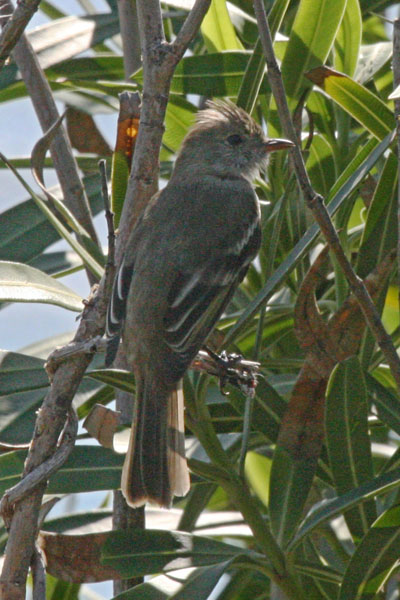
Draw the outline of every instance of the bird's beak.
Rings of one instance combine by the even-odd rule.
[[[295,146],[295,144],[291,141],[286,139],[282,139],[276,138],[274,139],[268,139],[265,143],[265,148],[267,152],[272,152],[283,149],[288,148]]]

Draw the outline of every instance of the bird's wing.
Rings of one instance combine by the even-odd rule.
[[[228,304],[237,286],[245,275],[248,267],[258,250],[261,236],[258,222],[254,227],[246,232],[242,239],[233,246],[220,254],[216,254],[193,271],[189,272],[179,271],[171,286],[168,297],[169,308],[164,318],[164,338],[168,345],[176,352],[181,355],[191,354],[201,345]]]

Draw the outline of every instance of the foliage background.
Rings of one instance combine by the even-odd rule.
[[[219,326],[229,342],[245,356],[261,361],[263,375],[252,412],[248,454],[245,466],[246,486],[240,476],[240,454],[244,418],[252,411],[242,395],[232,388],[229,397],[221,396],[215,383],[203,375],[189,374],[185,383],[193,488],[189,498],[177,502],[172,512],[149,511],[148,526],[157,532],[111,535],[103,549],[103,560],[128,578],[191,566],[197,568],[180,588],[162,575],[120,598],[207,598],[215,587],[213,598],[278,598],[277,574],[283,561],[287,596],[297,598],[301,588],[308,598],[399,598],[397,564],[400,553],[398,500],[400,411],[394,381],[354,305],[342,305],[348,295],[347,282],[333,261],[318,273],[316,298],[327,329],[312,312],[313,288],[301,285],[322,244],[299,194],[293,174],[284,156],[275,156],[269,168],[269,182],[257,181],[258,195],[270,203],[263,206],[264,248]],[[335,207],[335,221],[344,249],[362,278],[378,266],[376,299],[396,345],[399,337],[396,277],[381,270],[384,259],[397,245],[397,160],[388,136],[394,127],[390,32],[381,16],[397,14],[397,3],[372,0],[265,2],[276,43],[291,110],[298,108],[297,125],[302,128],[304,154],[313,186]],[[160,158],[163,177],[168,178],[173,158],[197,107],[208,96],[229,97],[267,122],[269,135],[282,135],[264,71],[264,60],[258,47],[252,5],[244,0],[229,4],[216,0],[190,50],[175,73]],[[57,100],[96,117],[105,113],[116,116],[119,91],[141,89],[141,72],[125,83],[116,4],[110,0],[99,8],[109,16],[97,17],[85,1],[80,6],[97,24],[98,38],[77,54],[60,41],[63,33],[77,42],[80,22],[66,22],[50,2],[41,2],[42,13],[61,28],[44,40],[42,29],[35,33],[41,59]],[[0,384],[0,441],[12,444],[29,442],[35,415],[48,385],[42,361],[59,341],[53,338],[11,354],[18,347],[2,333]],[[64,276],[82,263],[74,252],[54,252],[54,229],[30,202],[0,215],[0,258]],[[48,493],[75,498],[76,494],[115,489],[119,483],[121,456],[85,441],[50,482]],[[10,319],[10,301],[33,302],[40,286],[36,275],[25,268],[23,285],[4,263],[0,267],[1,324]],[[97,529],[112,509],[98,502],[98,511],[80,511],[64,502],[65,512],[57,518],[50,513],[43,528],[47,531],[76,533],[95,521]],[[95,402],[110,403],[113,388],[86,377],[75,400],[81,419]],[[12,63],[0,73],[0,98],[12,122],[13,106],[26,92]],[[97,157],[82,150],[76,153],[95,213],[101,210]],[[25,454],[18,449],[0,456],[0,491],[17,482]],[[174,37],[187,8],[183,0],[164,5],[166,37]],[[59,580],[50,578],[47,595],[54,598],[84,596],[78,585],[61,583],[62,574],[52,563]],[[42,301],[65,305],[66,291],[55,290],[50,279]],[[25,179],[30,160],[0,148]],[[84,297],[89,292],[82,280],[61,278]],[[41,135],[23,116],[30,148]],[[312,326],[295,310],[296,300],[307,305],[306,317],[318,319]],[[313,71],[314,89],[305,74],[325,64],[337,71]],[[74,540],[79,551],[96,541],[94,537]],[[290,426],[305,434],[302,444],[296,445]],[[319,460],[319,436],[325,420],[326,438]],[[49,563],[56,554],[48,535],[46,551]],[[281,427],[284,410],[289,401],[293,409]],[[80,138],[92,139],[95,134],[91,125]],[[55,536],[65,555],[67,539]],[[91,576],[100,576],[100,566],[93,563]],[[109,123],[98,120],[111,140]],[[55,183],[55,178],[46,171],[46,182]],[[209,458],[193,439],[199,438]],[[328,349],[334,359],[323,362]],[[170,533],[176,529],[187,532],[185,536]],[[10,192],[3,192],[8,209]],[[3,549],[7,532],[1,531]],[[77,299],[68,306],[77,310]]]

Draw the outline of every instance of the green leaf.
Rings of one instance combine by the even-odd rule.
[[[282,62],[282,75],[284,80],[286,93],[291,101],[299,99],[307,84],[303,77],[305,73],[314,67],[324,63],[333,45],[346,5],[346,0],[337,0],[333,3],[329,0],[301,0],[290,35],[288,46]]]
[[[163,592],[160,588],[163,587],[164,581],[162,578],[166,576],[161,576],[159,577],[154,577],[149,581],[134,587],[113,597],[113,600],[168,600],[172,595]],[[160,579],[160,581],[156,580]]]
[[[271,459],[255,452],[248,451],[246,456],[245,465],[245,472],[246,478],[249,483],[251,488],[266,507],[268,505],[271,464]]]
[[[82,302],[82,298],[63,284],[35,268],[19,263],[0,261],[0,301],[5,302],[35,302],[56,305],[77,312],[81,312],[83,307]]]
[[[1,352],[0,357],[0,440],[5,443],[14,444],[28,443],[31,438],[38,410],[48,389],[49,384],[47,375],[44,366],[44,360],[27,354],[28,352],[46,356],[58,345],[67,343],[71,339],[72,333],[65,336],[56,336],[24,349],[26,353]],[[84,380],[80,385],[75,397],[75,404],[81,409],[80,405],[83,401],[88,403],[93,396],[93,389],[98,385],[92,380]]]
[[[393,566],[397,564],[400,553],[400,506],[394,506],[380,515],[366,535],[361,541],[352,557],[344,576],[338,600],[364,600],[376,598],[377,593],[389,576]]]
[[[326,440],[332,473],[337,493],[342,494],[355,488],[373,478],[372,456],[368,428],[368,412],[367,393],[363,374],[357,357],[352,357],[337,365],[331,375],[327,389],[325,419]],[[355,509],[345,513],[347,525],[354,536],[360,538],[368,531],[370,525],[376,518],[376,509],[373,500],[362,504]]]
[[[81,57],[61,62],[46,70],[46,76],[50,79],[56,79],[63,77],[70,81],[76,81],[83,80],[95,82],[99,80],[116,81],[120,81],[124,79],[124,70],[122,57],[111,54],[98,54],[94,57]]]
[[[237,96],[251,53],[244,51],[226,51],[219,53],[189,56],[184,58],[179,62],[174,74],[171,86],[171,92],[177,94],[198,94],[206,96],[228,96],[233,97]],[[132,78],[141,86],[143,82],[143,71],[138,71]],[[260,92],[266,93],[269,87],[264,77]]]
[[[115,390],[110,386],[102,386],[88,397],[85,400],[79,407],[77,411],[79,419],[83,419],[87,417],[91,410],[94,405],[99,404],[106,405],[115,400]]]
[[[165,572],[190,567],[210,565],[231,559],[240,554],[251,553],[235,546],[204,537],[176,531],[152,530],[138,531],[132,529],[128,531],[113,531],[102,548],[102,564],[115,568],[123,578],[143,576],[147,574]]]
[[[377,96],[361,85],[345,75],[327,67],[323,66],[314,69],[306,74],[309,79],[324,90],[329,96],[373,135],[381,140],[394,129],[394,119],[393,114],[384,102]]]
[[[389,472],[375,478],[371,481],[363,484],[337,498],[330,500],[325,500],[313,507],[311,509],[305,518],[288,546],[288,551],[292,551],[301,541],[319,526],[341,514],[347,510],[352,508],[358,504],[372,499],[376,496],[387,493],[400,486],[400,469],[394,469]]]
[[[59,533],[65,533],[74,530],[76,534],[78,528],[86,529],[87,533],[87,526],[90,525],[95,524],[107,518],[112,518],[112,511],[109,509],[99,508],[101,509],[92,509],[89,511],[75,512],[50,519],[46,519],[42,528],[42,530]]]
[[[129,166],[127,158],[123,152],[119,150],[115,150],[112,157],[111,188],[112,190],[111,209],[114,215],[114,221],[115,227],[118,227],[128,184],[129,174]]]
[[[328,195],[335,181],[335,163],[333,151],[331,146],[325,138],[316,134],[313,138],[309,151],[309,156],[307,160],[306,167],[313,185],[316,191],[324,196]]]
[[[397,188],[398,174],[397,159],[395,155],[390,153],[381,171],[378,183],[376,187],[372,201],[368,209],[366,221],[357,258],[356,271],[360,277],[365,277],[376,267],[380,264],[390,251],[396,247],[397,241]],[[364,334],[360,350],[360,360],[363,367],[367,369],[370,363],[376,343],[375,338],[368,329]],[[387,288],[383,289],[377,302],[377,309],[382,312]]]
[[[51,211],[46,202],[43,201],[32,189],[4,156],[0,152],[0,159],[7,164],[10,169],[28,192],[39,207],[59,233],[77,253],[82,259],[87,268],[100,279],[103,274],[103,268],[91,254],[86,250],[84,246],[80,244],[68,230],[58,217]],[[69,223],[77,223],[75,218],[65,205],[64,205],[59,201],[57,201],[57,206],[62,205],[62,214],[69,215]]]
[[[368,209],[365,225],[362,236],[357,261],[357,274],[361,277],[366,277],[383,259],[388,252],[394,248],[397,242],[397,182],[398,178],[397,163],[397,159],[394,154],[390,153],[386,160],[378,181],[371,204]]]
[[[13,393],[29,391],[45,388],[49,386],[48,376],[44,368],[44,361],[38,358],[18,353],[2,351],[0,351],[0,395],[5,395]]]
[[[201,25],[201,31],[209,53],[227,50],[243,49],[243,47],[237,37],[228,12],[225,0],[212,0],[209,9],[204,18]]]
[[[180,147],[189,127],[193,124],[196,111],[195,106],[183,98],[174,94],[171,94],[166,110],[165,121],[165,132],[163,138],[163,145],[167,147],[171,152],[177,152]]]
[[[29,390],[17,393],[0,396],[0,438],[2,442],[10,444],[25,444],[30,442],[37,415],[37,411],[41,405],[45,396],[47,390],[40,388],[36,390]]]
[[[0,260],[11,260],[17,262],[29,262],[42,253],[44,249],[60,238],[60,236],[33,200],[29,199],[14,206],[0,214]],[[96,174],[84,177],[83,180],[90,203],[92,212],[95,216],[104,206],[100,193],[100,177]],[[30,168],[30,159],[25,166]],[[17,168],[16,161],[10,161]],[[55,193],[54,189],[50,190]]]
[[[28,33],[28,37],[43,69],[56,65],[71,58],[76,55],[88,50],[93,46],[118,33],[119,29],[118,15],[111,13],[103,14],[79,16],[69,16],[41,25]],[[17,80],[18,71],[14,63],[4,67],[0,75],[0,89],[5,89]]]
[[[87,446],[79,445],[74,448],[66,462],[55,474],[51,476],[47,490],[48,494],[58,494],[88,492],[102,490],[118,489],[120,487],[121,471],[124,457],[104,448],[96,446]],[[16,451],[0,455],[0,491],[1,495],[10,487],[16,484],[20,478],[27,452],[21,451]]]
[[[90,377],[97,380],[119,389],[133,394],[135,390],[133,374],[129,371],[127,371],[120,369],[99,369],[97,370],[93,370],[86,373],[85,376]]]
[[[1,213],[0,218],[0,258],[4,260],[11,260],[24,262],[38,255],[48,246],[58,239],[59,235],[48,221],[40,210],[32,200],[28,200],[17,205]]]
[[[272,530],[280,546],[285,547],[296,529],[302,517],[304,510],[304,505],[308,496],[317,466],[317,461],[316,457],[293,459],[285,449],[278,445],[275,449],[270,478],[269,503],[269,511]]]
[[[62,251],[58,252],[48,252],[41,255],[31,261],[31,266],[40,270],[50,275],[53,274],[58,277],[63,276],[65,272],[71,273],[83,269],[83,265],[77,254],[71,251]]]
[[[267,440],[275,443],[277,438],[281,421],[287,405],[285,401],[270,383],[266,379],[262,378],[259,382],[256,391],[256,400],[253,408],[252,423],[252,429],[263,434]],[[230,392],[229,398],[230,402],[239,413],[243,416],[245,408],[245,400],[242,394],[234,387]]]
[[[262,48],[261,41],[258,39],[255,47],[244,74],[237,99],[237,105],[241,107],[250,114],[252,113],[264,76],[266,68],[265,57]],[[268,15],[268,19],[272,38],[274,39],[276,34],[279,29],[288,8],[290,0],[276,0],[273,5]]]
[[[399,435],[400,435],[400,407],[397,395],[392,393],[389,389],[385,387],[371,375],[367,373],[366,378],[367,387],[373,398],[373,402],[376,406],[379,417],[387,426]]]
[[[335,45],[335,58],[334,63],[335,69],[353,77],[357,64],[361,40],[362,26],[362,21],[360,8],[358,0],[347,0],[345,10],[342,21],[336,36]]]
[[[172,596],[171,599],[176,600],[192,600],[195,598],[208,598],[224,573],[232,563],[232,559],[227,561],[218,563],[210,567],[201,567],[195,571],[183,585],[181,589]]]

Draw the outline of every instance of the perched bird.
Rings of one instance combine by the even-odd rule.
[[[183,496],[189,491],[190,481],[185,457],[183,398],[178,384],[228,303],[258,251],[261,239],[259,202],[251,183],[261,167],[265,167],[269,152],[293,146],[289,140],[267,138],[258,124],[244,111],[233,104],[220,101],[209,102],[207,108],[198,112],[195,124],[185,138],[168,185],[153,197],[133,230],[114,285],[107,320],[107,334],[109,341],[108,363],[114,359],[121,333],[127,362],[135,376],[136,396],[130,441],[122,476],[122,491],[129,505],[136,508],[148,501],[164,507],[170,506],[174,495]]]

